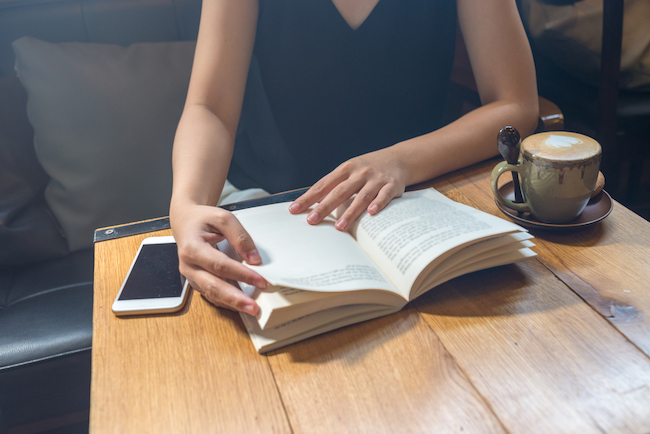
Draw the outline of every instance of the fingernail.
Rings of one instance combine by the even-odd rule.
[[[244,307],[244,312],[250,315],[254,316],[256,315],[255,310],[255,306],[253,305],[248,305]]]
[[[257,264],[261,263],[261,257],[257,249],[250,251],[246,254],[246,261],[250,264]]]
[[[292,203],[289,208],[289,211],[293,213],[297,213],[299,210],[299,205],[296,203]]]
[[[378,206],[376,204],[372,204],[368,209],[368,212],[371,214],[376,214],[378,211]]]
[[[339,219],[336,223],[336,228],[343,231],[347,229],[348,225],[348,221],[347,220],[342,218],[343,219]]]
[[[256,279],[255,286],[257,288],[262,289],[266,289],[267,287],[267,281],[262,278],[258,279]]]
[[[313,224],[317,222],[319,218],[318,214],[315,212],[311,212],[308,216],[307,218],[308,222]]]

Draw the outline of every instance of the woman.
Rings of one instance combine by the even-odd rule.
[[[513,125],[524,134],[532,132],[537,122],[538,101],[532,57],[514,0],[307,0],[204,0],[194,63],[186,104],[175,138],[173,161],[174,185],[169,217],[178,245],[182,273],[211,303],[255,315],[260,311],[257,303],[225,280],[243,281],[264,290],[267,282],[253,270],[227,258],[212,246],[225,237],[247,263],[260,264],[260,257],[251,238],[233,215],[215,206],[228,175],[237,188],[260,187],[272,192],[314,185],[288,207],[291,213],[300,213],[315,205],[306,217],[310,224],[318,224],[325,216],[356,193],[351,205],[335,224],[338,230],[346,230],[364,210],[376,215],[407,187],[496,155],[495,137],[502,126]],[[483,106],[444,126],[445,96],[450,73],[457,20],[463,34]]]

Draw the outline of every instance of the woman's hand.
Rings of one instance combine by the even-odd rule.
[[[345,231],[366,210],[373,215],[385,208],[392,199],[402,195],[406,186],[406,171],[392,148],[387,148],[350,159],[342,164],[311,187],[308,191],[293,202],[289,209],[291,213],[296,214],[302,212],[318,201],[318,205],[309,213],[307,219],[310,224],[317,224],[339,206],[356,194],[351,204],[338,219],[335,226],[338,230]]]
[[[252,239],[232,213],[216,207],[197,205],[185,205],[180,211],[178,206],[171,215],[174,236],[178,246],[181,274],[187,278],[194,289],[198,290],[207,299],[215,305],[254,315],[259,314],[259,307],[256,302],[226,280],[241,281],[265,290],[267,283],[260,275],[236,261],[231,259],[214,247],[220,241],[226,238],[238,254],[249,264],[259,265],[262,261]]]

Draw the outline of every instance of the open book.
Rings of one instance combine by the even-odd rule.
[[[289,213],[287,202],[240,210],[234,213],[252,237],[262,257],[262,265],[251,267],[268,281],[269,287],[263,292],[240,282],[242,289],[256,300],[261,309],[259,317],[241,314],[256,349],[261,353],[284,346],[333,329],[395,312],[428,290],[452,278],[485,268],[508,264],[537,255],[532,250],[531,235],[518,225],[451,200],[433,189],[406,192],[374,217],[365,212],[349,232],[341,232],[334,228],[335,217],[328,217],[320,225],[312,226],[307,223],[305,214],[293,215]],[[225,240],[217,246],[233,258],[240,259]]]

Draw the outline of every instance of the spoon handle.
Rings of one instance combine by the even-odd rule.
[[[499,131],[497,139],[498,148],[500,153],[509,164],[516,165],[519,158],[521,140],[519,132],[513,126],[506,126]],[[523,203],[523,200],[519,180],[517,172],[512,171],[513,184],[515,196],[515,202]]]
[[[515,201],[513,202],[519,203],[523,203],[523,199],[522,195],[519,181],[518,174],[517,172],[512,171],[513,184],[515,197]]]

